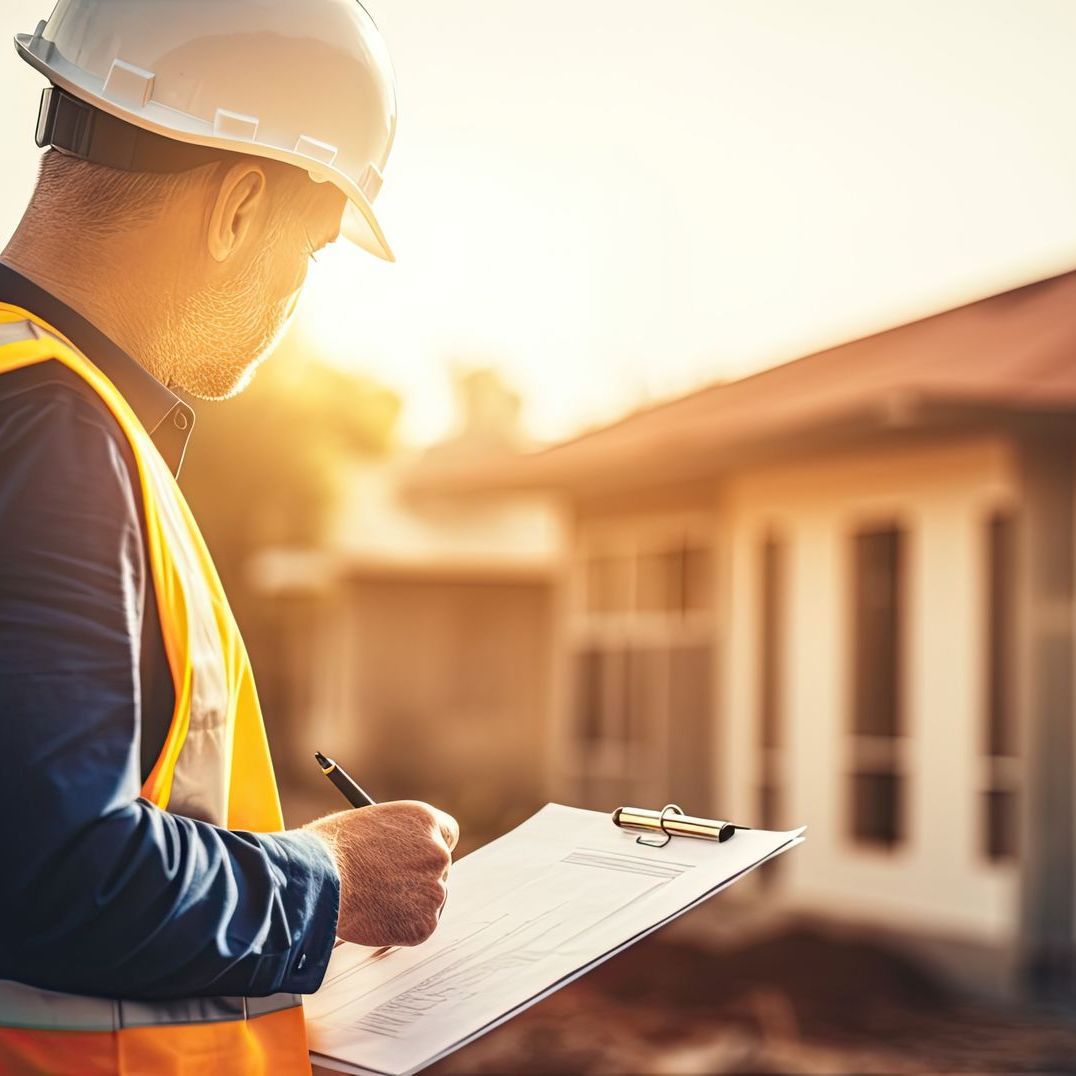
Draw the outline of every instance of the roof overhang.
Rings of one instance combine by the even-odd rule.
[[[750,429],[728,429],[716,415],[712,422],[696,424],[675,421],[637,426],[629,420],[539,451],[458,465],[451,461],[430,461],[417,467],[405,481],[408,491],[420,494],[485,495],[521,491],[572,492],[640,488],[666,483],[698,481],[794,459],[909,438],[989,431],[1076,436],[1076,408],[1033,402],[1003,406],[993,399],[977,400],[963,396],[927,395],[895,389],[879,397],[852,402],[804,416],[797,422],[783,422],[779,428],[764,422]]]

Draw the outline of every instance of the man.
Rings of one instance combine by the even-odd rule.
[[[182,0],[61,0],[49,22],[15,40],[21,55],[49,77],[37,138],[46,147],[36,191],[0,263],[0,953],[0,1073],[309,1072],[298,995],[318,989],[336,936],[369,946],[417,944],[436,926],[458,829],[449,815],[410,801],[339,812],[296,831],[283,830],[251,669],[208,553],[175,482],[194,414],[173,390],[218,399],[239,391],[282,330],[304,280],[308,255],[344,230],[383,257],[392,257],[371,209],[396,123],[391,70],[373,23],[354,0],[220,0],[201,6]]]

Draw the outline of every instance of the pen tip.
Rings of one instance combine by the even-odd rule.
[[[314,751],[314,757],[320,766],[325,767],[329,765],[329,760],[319,751]]]

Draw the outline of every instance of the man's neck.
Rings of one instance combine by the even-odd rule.
[[[147,292],[145,279],[135,272],[117,273],[114,268],[118,260],[116,254],[68,247],[60,249],[56,243],[40,242],[24,234],[24,228],[20,226],[0,255],[0,261],[31,281],[80,314],[159,380],[167,384],[170,371],[158,370],[149,359],[155,349],[148,346],[145,315]]]

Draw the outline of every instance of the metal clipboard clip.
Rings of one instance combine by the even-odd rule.
[[[634,807],[621,807],[612,813],[612,822],[620,828],[662,834],[664,839],[649,839],[641,834],[636,839],[637,844],[655,848],[664,848],[675,835],[716,841],[722,843],[730,839],[738,829],[748,829],[723,820],[702,818],[685,814],[680,805],[669,803],[660,811]]]

